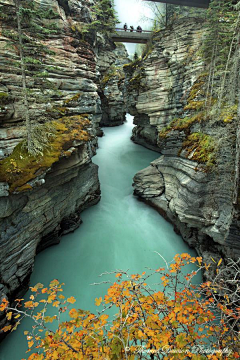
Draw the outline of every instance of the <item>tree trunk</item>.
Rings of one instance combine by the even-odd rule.
[[[240,74],[238,74],[238,103],[237,120],[236,139],[236,150],[235,169],[235,175],[234,186],[233,203],[234,205],[238,205],[239,199],[239,179],[240,175],[239,171],[240,153]],[[240,38],[238,35],[238,50],[237,54],[239,58],[240,55]]]
[[[23,102],[25,110],[25,115],[27,134],[27,147],[29,154],[33,153],[32,134],[31,123],[29,113],[29,106],[27,92],[26,79],[26,75],[24,59],[23,46],[22,35],[21,20],[20,11],[19,0],[15,0],[15,5],[17,20],[18,33],[19,49],[21,67],[22,77],[22,84]]]

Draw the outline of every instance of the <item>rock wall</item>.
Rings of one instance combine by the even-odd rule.
[[[120,43],[116,43],[116,45],[112,44],[106,44],[101,46],[99,50],[98,59],[98,68],[100,72],[101,76],[99,90],[99,94],[101,99],[102,107],[102,117],[100,123],[101,126],[114,126],[121,125],[126,119],[126,108],[125,104],[123,91],[124,73],[122,69],[124,65],[130,62],[128,58],[128,54],[124,45]]]
[[[98,76],[96,68],[95,37],[90,35],[83,41],[81,32],[83,24],[91,20],[89,9],[95,2],[87,0],[72,0],[64,1],[58,0],[35,0],[35,4],[42,15],[35,18],[37,25],[52,24],[53,31],[48,30],[40,39],[32,27],[26,28],[24,24],[26,72],[31,123],[34,128],[44,125],[52,126],[55,121],[59,141],[57,152],[58,156],[51,162],[51,166],[41,166],[22,188],[12,188],[1,179],[0,190],[0,300],[5,297],[11,301],[22,296],[28,287],[36,253],[48,246],[59,242],[61,236],[76,229],[81,223],[80,214],[84,209],[98,202],[100,198],[100,190],[98,176],[98,167],[90,161],[97,147],[96,135],[99,130],[99,124],[101,117],[101,101],[98,94]],[[22,81],[18,46],[13,46],[13,39],[16,32],[14,1],[10,0],[0,0],[1,12],[5,14],[1,21],[0,54],[3,60],[1,64],[0,101],[0,150],[1,168],[15,147],[26,137],[25,112],[22,100]],[[13,171],[16,177],[21,177],[21,170],[13,159],[6,171]],[[55,147],[44,152],[43,156],[49,156],[49,152],[55,152]],[[0,321],[0,329],[6,320],[2,317]],[[38,53],[34,55],[34,49],[40,49]],[[85,123],[83,132],[82,127],[81,122]],[[0,176],[5,178],[2,170]]]
[[[84,23],[90,21],[89,7],[93,5],[94,1],[81,1],[71,0],[65,1],[49,0],[39,1],[33,1],[41,12],[35,22],[41,27],[48,26],[40,38],[36,35],[37,30],[31,26],[23,31],[29,36],[24,48],[26,62],[26,80],[29,93],[30,116],[33,124],[42,123],[61,116],[69,116],[82,113],[89,114],[92,121],[92,127],[97,130],[101,117],[100,99],[97,92],[96,58],[93,46],[94,38],[87,41],[82,40],[81,30]],[[22,88],[19,50],[17,45],[13,42],[13,38],[17,36],[16,23],[14,0],[0,0],[1,11],[7,16],[1,20],[0,53],[2,60],[0,70],[1,74],[0,93],[1,102],[0,117],[1,124],[0,135],[0,158],[10,154],[15,146],[26,136],[24,109],[22,101]],[[50,24],[53,30],[49,29]]]
[[[207,261],[211,253],[215,258],[220,256],[238,258],[240,254],[239,216],[237,207],[233,203],[235,170],[236,114],[229,121],[220,116],[205,117],[203,109],[202,87],[206,81],[207,69],[201,56],[200,48],[202,44],[204,29],[202,21],[197,19],[182,19],[177,22],[172,29],[162,31],[154,37],[152,46],[143,60],[125,66],[127,77],[125,90],[128,109],[134,117],[133,141],[159,152],[163,155],[145,169],[139,172],[134,178],[134,193],[142,199],[154,207],[174,224],[176,229],[190,245],[194,247]]]
[[[5,297],[10,300],[21,297],[28,288],[30,276],[32,272],[36,253],[48,246],[59,243],[61,236],[75,230],[81,223],[80,213],[85,209],[92,205],[96,204],[100,199],[100,188],[98,178],[98,166],[92,163],[87,145],[80,145],[74,149],[72,155],[68,158],[61,158],[59,162],[55,163],[45,177],[43,182],[36,181],[36,185],[33,190],[9,196],[0,197],[0,230],[1,234],[0,243],[0,285],[1,299]],[[3,317],[0,321],[1,328],[6,319]]]

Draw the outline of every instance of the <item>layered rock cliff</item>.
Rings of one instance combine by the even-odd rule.
[[[121,125],[126,119],[126,107],[124,99],[123,88],[124,90],[123,83],[125,77],[122,69],[124,65],[129,63],[128,55],[126,49],[124,45],[120,43],[116,43],[115,45],[111,44],[106,44],[101,46],[99,50],[98,59],[98,68],[100,72],[101,76],[99,90],[99,94],[101,99],[102,109],[102,117],[100,123],[101,126],[114,126]]]
[[[38,156],[27,155],[24,139],[27,133],[23,100],[22,76],[20,64],[20,56],[16,23],[16,12],[13,0],[2,0],[0,3],[2,16],[1,24],[0,50],[2,59],[1,68],[0,99],[1,103],[0,114],[1,123],[0,134],[0,230],[0,300],[4,297],[11,300],[22,295],[27,289],[36,254],[47,246],[58,243],[61,236],[76,229],[81,223],[80,214],[83,210],[99,201],[100,197],[100,190],[98,178],[98,168],[91,160],[97,145],[96,135],[101,117],[101,102],[97,90],[98,76],[96,68],[96,55],[94,51],[96,37],[89,35],[83,40],[82,31],[83,25],[91,20],[89,9],[95,2],[70,0],[66,1],[49,0],[28,2],[34,17],[29,23],[22,22],[23,42],[30,121],[35,143],[40,145]],[[49,146],[43,147],[45,141]]]
[[[220,256],[237,258],[240,254],[239,217],[237,206],[234,202],[236,170],[239,166],[236,162],[236,145],[237,105],[224,109],[214,115],[208,116],[205,107],[204,89],[206,85],[209,74],[208,68],[203,59],[201,48],[206,31],[202,20],[194,18],[177,20],[172,28],[161,31],[155,35],[144,58],[124,67],[127,76],[126,87],[126,98],[129,111],[134,117],[133,141],[160,152],[162,156],[145,169],[139,172],[134,178],[134,193],[154,207],[174,224],[176,229],[191,246],[195,247],[200,254],[207,260],[212,251],[213,257]]]

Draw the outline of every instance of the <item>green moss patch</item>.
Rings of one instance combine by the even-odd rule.
[[[203,133],[191,133],[193,134],[189,135],[183,144],[183,148],[186,152],[186,158],[189,158],[190,154],[191,156],[191,160],[194,160],[200,163],[206,164],[209,167],[214,165],[216,161],[216,144],[214,139],[210,136]]]
[[[167,127],[165,127],[160,131],[159,136],[161,138],[166,138],[167,134],[173,130],[180,131],[187,131],[193,124],[197,122],[201,122],[204,118],[204,112],[198,112],[198,113],[190,117],[188,116],[184,118],[177,118],[172,120]]]
[[[205,101],[203,100],[199,101],[191,101],[184,107],[184,111],[189,110],[199,110],[203,108],[205,103]]]
[[[27,190],[32,187],[26,183],[35,178],[43,173],[54,163],[58,161],[61,155],[68,155],[66,150],[68,150],[73,144],[74,140],[79,141],[87,142],[91,137],[87,129],[91,123],[84,115],[78,115],[76,116],[64,117],[39,126],[40,127],[46,126],[46,129],[51,129],[51,135],[49,136],[48,143],[42,155],[34,156],[28,153],[26,145],[26,141],[19,143],[14,149],[11,155],[0,161],[0,181],[9,183],[9,192]]]
[[[0,105],[4,105],[8,103],[9,101],[9,94],[5,92],[0,92]]]
[[[231,123],[232,121],[237,119],[237,113],[238,105],[234,105],[230,106],[225,106],[222,110],[219,117],[221,121],[223,121],[225,123]]]

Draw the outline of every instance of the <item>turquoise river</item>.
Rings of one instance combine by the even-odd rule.
[[[171,260],[176,253],[188,252],[193,255],[194,253],[174,231],[172,225],[165,220],[154,210],[133,196],[132,179],[136,172],[149,165],[159,154],[134,143],[130,140],[132,128],[132,117],[128,116],[128,121],[122,126],[104,129],[105,136],[99,139],[99,148],[93,162],[99,165],[99,173],[102,195],[101,202],[82,213],[83,224],[74,233],[64,236],[60,244],[47,249],[37,256],[33,273],[31,279],[31,286],[41,281],[45,286],[54,278],[65,283],[64,292],[66,296],[74,296],[77,300],[74,307],[95,311],[94,299],[105,294],[108,285],[93,286],[92,283],[104,280],[98,277],[102,272],[118,269],[128,270],[132,273],[143,272],[146,267],[157,268],[164,265],[163,261],[155,252],[159,252],[167,261]],[[0,360],[20,360],[27,357],[26,350],[26,341],[23,331],[30,326],[25,320],[18,329],[7,337],[0,345]]]

